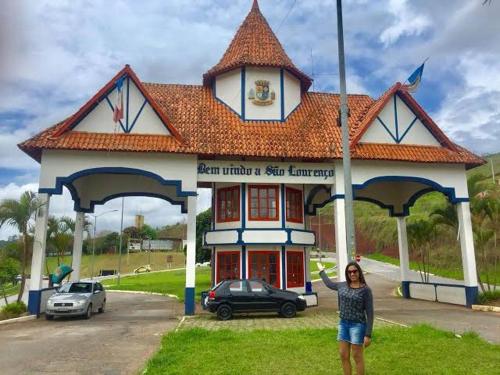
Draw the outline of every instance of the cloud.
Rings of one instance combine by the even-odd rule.
[[[398,41],[403,36],[410,36],[415,35],[417,36],[423,33],[431,24],[430,20],[425,15],[419,14],[408,4],[407,0],[390,0],[388,5],[388,10],[393,17],[393,21],[390,26],[383,31],[380,36],[380,40],[386,47]]]

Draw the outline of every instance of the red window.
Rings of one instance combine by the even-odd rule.
[[[303,221],[303,210],[302,191],[295,189],[287,187],[286,190],[286,220],[291,222],[302,223]]]
[[[240,279],[240,252],[236,251],[234,252],[217,252],[217,273],[216,280],[217,278],[217,283],[223,280],[230,279]]]
[[[278,206],[278,186],[274,185],[249,185],[249,193],[248,204],[250,209],[249,212],[249,220],[275,221],[279,221]]]
[[[293,251],[287,251],[287,288],[302,287],[304,286],[304,271],[303,252]]]
[[[240,221],[240,186],[233,186],[226,188],[221,188],[217,190],[217,222],[223,222]]]
[[[266,281],[270,284],[278,288],[280,287],[280,253],[276,251],[249,251],[249,279],[253,278]]]

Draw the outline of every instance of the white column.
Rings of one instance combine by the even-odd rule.
[[[196,214],[197,196],[188,196],[188,203],[187,226],[187,243],[186,266],[185,310],[185,315],[193,315],[195,310],[194,298],[195,284],[195,273],[196,251]]]
[[[464,283],[466,287],[478,287],[475,256],[474,248],[473,235],[470,212],[470,206],[469,202],[461,202],[456,205],[457,213],[459,224],[459,230],[464,279]]]
[[[345,216],[345,200],[342,198],[338,198],[334,200],[335,230],[336,253],[337,257],[337,272],[339,281],[345,281],[345,269],[347,265],[348,261],[347,246],[346,229]]]
[[[408,247],[407,232],[405,220],[405,217],[396,217],[397,221],[398,242],[400,265],[400,269],[401,281],[409,281],[409,256]]]
[[[38,291],[43,288],[42,281],[43,283],[43,271],[45,259],[47,232],[47,225],[49,210],[50,196],[47,194],[41,193],[38,195],[41,205],[37,211],[35,221],[35,229],[32,260],[30,282],[30,291]]]
[[[79,281],[80,279],[81,264],[83,241],[83,231],[85,216],[84,212],[77,212],[75,219],[75,226],[73,248],[72,261],[72,265],[73,271],[71,275],[71,281]]]

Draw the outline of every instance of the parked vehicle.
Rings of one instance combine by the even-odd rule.
[[[45,316],[47,320],[51,320],[57,316],[82,316],[89,319],[96,310],[100,313],[104,313],[106,302],[106,293],[102,285],[98,282],[94,281],[88,282],[70,282],[65,284],[58,288],[56,293],[49,297],[46,305]]]
[[[307,307],[305,297],[295,292],[278,289],[264,281],[258,280],[239,280],[226,280],[221,282],[215,286],[209,291],[202,294],[202,306],[209,311],[216,314],[220,320],[230,320],[234,313],[245,312],[278,312],[282,317],[291,318],[295,316],[297,311],[303,311]]]

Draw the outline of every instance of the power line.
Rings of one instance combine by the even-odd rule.
[[[284,17],[276,30],[276,34],[278,32],[286,20],[293,9],[297,1],[298,0],[294,0],[293,4],[292,4],[287,13]]]

